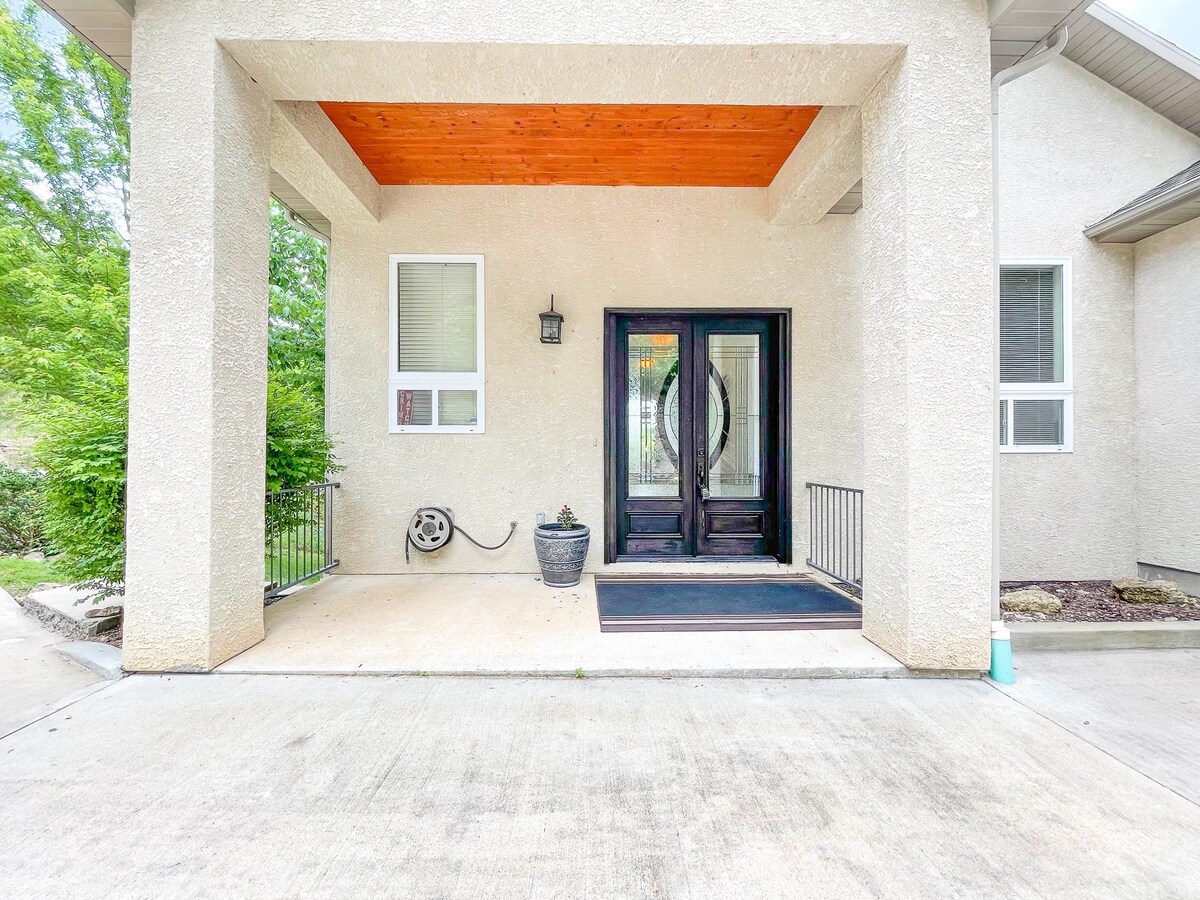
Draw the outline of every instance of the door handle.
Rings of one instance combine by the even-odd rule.
[[[710,491],[708,485],[708,469],[705,449],[701,448],[697,450],[697,459],[696,470],[697,486],[701,495],[702,499],[707,500],[710,496]]]

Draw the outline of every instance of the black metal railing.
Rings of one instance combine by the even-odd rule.
[[[810,520],[808,566],[842,583],[861,589],[863,569],[863,491],[859,489],[808,482]]]
[[[325,482],[266,494],[265,600],[273,599],[289,588],[315,578],[339,564],[333,553],[333,491],[341,485],[336,482]]]

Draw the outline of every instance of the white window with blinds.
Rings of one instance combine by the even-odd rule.
[[[454,255],[442,256],[398,254],[390,256],[390,329],[389,430],[394,433],[483,433],[484,426],[484,263],[482,255]]]
[[[1070,452],[1072,448],[1072,425],[1073,397],[1071,381],[1070,259],[1024,259],[1004,261],[1000,267],[1000,396],[999,400],[1000,444],[1003,452]]]

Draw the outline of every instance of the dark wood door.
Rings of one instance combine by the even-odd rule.
[[[607,440],[607,559],[704,557],[737,558],[784,558],[786,507],[786,416],[783,404],[785,316],[742,313],[610,313],[607,325],[606,387],[609,421]]]

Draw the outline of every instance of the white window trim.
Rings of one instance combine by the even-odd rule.
[[[390,254],[389,259],[389,348],[388,419],[390,433],[482,434],[485,429],[485,328],[484,255],[477,254]],[[477,326],[476,371],[472,373],[425,372],[398,373],[398,266],[402,263],[473,263],[476,267],[476,292]],[[432,422],[438,422],[438,390],[471,389],[477,391],[477,423],[473,425],[401,425],[397,423],[396,392],[400,390],[432,390]]]
[[[1001,443],[1000,448],[1001,453],[1073,453],[1073,419],[1072,290],[1072,261],[1070,257],[1007,257],[1000,260],[999,267],[1040,266],[1059,266],[1062,272],[1063,383],[1000,383],[999,402],[1007,404],[1008,440],[1012,440],[1013,418],[1012,400],[1033,399],[1063,399],[1063,443],[1059,445],[1016,445]],[[999,307],[995,313],[999,317]]]

